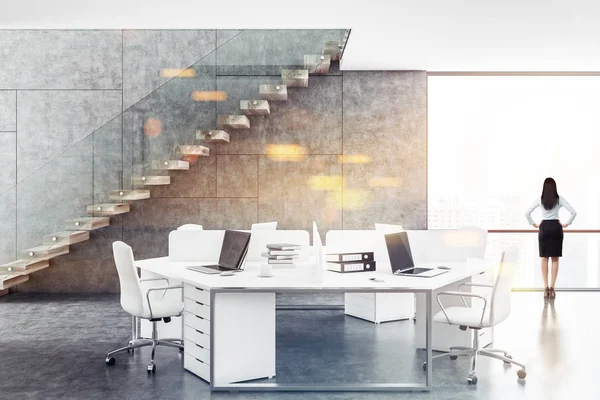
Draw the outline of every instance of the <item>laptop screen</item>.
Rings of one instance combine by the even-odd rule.
[[[226,230],[225,232],[222,246],[219,261],[219,265],[231,268],[239,268],[243,257],[247,250],[251,234],[247,232],[243,232],[230,230]]]
[[[385,239],[390,261],[392,272],[400,271],[414,267],[414,264],[410,247],[408,240],[408,236],[406,232],[397,233],[385,235]]]

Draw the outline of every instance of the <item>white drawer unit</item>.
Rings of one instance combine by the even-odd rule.
[[[408,319],[413,317],[415,312],[415,306],[414,295],[411,293],[345,293],[345,314],[376,323]]]
[[[275,293],[242,294],[236,293],[216,293],[212,304],[210,291],[185,284],[184,289],[183,337],[184,341],[184,368],[210,383],[212,369],[214,384],[233,383],[275,376]],[[239,340],[241,334],[249,340]],[[214,315],[214,320],[211,316],[211,309]]]

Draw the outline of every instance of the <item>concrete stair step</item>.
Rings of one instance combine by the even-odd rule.
[[[70,245],[88,240],[89,240],[90,236],[90,231],[77,230],[79,231],[63,231],[50,234],[43,237],[43,245]]]
[[[0,294],[7,294],[6,290],[12,287],[25,282],[29,280],[29,275],[15,274],[11,273],[11,274],[0,275],[0,290]]]
[[[223,130],[196,130],[196,140],[202,140],[213,143],[230,143],[230,137],[229,133]]]
[[[87,206],[87,213],[94,216],[110,216],[122,214],[130,212],[130,203],[104,203],[102,204],[98,204]]]
[[[155,160],[157,161],[152,161],[152,169],[157,170],[189,170],[189,162],[181,160],[167,160],[161,161]]]
[[[209,156],[210,150],[208,147],[199,145],[179,145],[181,146],[177,146],[177,152],[180,154],[185,155],[208,156]]]
[[[324,43],[323,51],[323,55],[328,55],[331,57],[331,61],[339,61],[341,57],[342,52],[341,43],[337,41],[328,41]]]
[[[324,54],[320,55],[304,55],[304,68],[308,70],[309,74],[328,74],[330,69],[331,61],[331,56],[328,54]]]
[[[308,87],[309,71],[306,69],[297,69],[293,70],[284,69],[282,72],[282,83],[288,87]]]
[[[86,230],[86,231],[98,229],[110,225],[110,217],[81,217],[83,218],[73,219],[66,221],[65,226],[66,229],[79,230]]]
[[[259,87],[259,97],[264,100],[273,101],[287,101],[287,87],[282,84],[260,84]]]
[[[267,100],[240,100],[240,106],[241,112],[246,115],[270,115],[270,106]]]
[[[170,185],[170,176],[166,175],[159,175],[155,176],[150,176],[132,177],[132,184],[136,186],[147,186]]]
[[[109,194],[109,199],[113,201],[133,201],[146,199],[150,198],[150,190],[111,190]]]
[[[47,267],[49,266],[49,260],[38,260],[34,259],[30,260],[20,259],[6,264],[0,265],[0,274],[17,273],[21,272],[25,272],[30,273],[29,271],[33,272]]]
[[[51,245],[42,245],[20,251],[20,259],[25,260],[48,260],[55,257],[69,253],[69,245],[49,244]]]
[[[217,124],[220,128],[227,129],[250,129],[250,122],[246,115],[219,115],[217,120]]]

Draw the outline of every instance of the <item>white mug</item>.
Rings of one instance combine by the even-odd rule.
[[[265,263],[261,263],[260,267],[259,276],[262,277],[269,277],[273,275],[272,271],[272,267],[271,264]]]

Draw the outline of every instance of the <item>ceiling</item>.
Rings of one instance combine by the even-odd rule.
[[[278,29],[351,28],[352,32],[343,59],[342,68],[347,70],[503,71],[600,71],[600,2],[589,0],[392,0],[349,1],[331,0],[326,1],[304,0],[296,3],[271,0],[243,1],[121,0],[88,1],[84,0],[31,0],[27,2],[11,2],[10,7],[4,7],[0,16],[0,29],[215,29],[238,29],[245,28]]]

